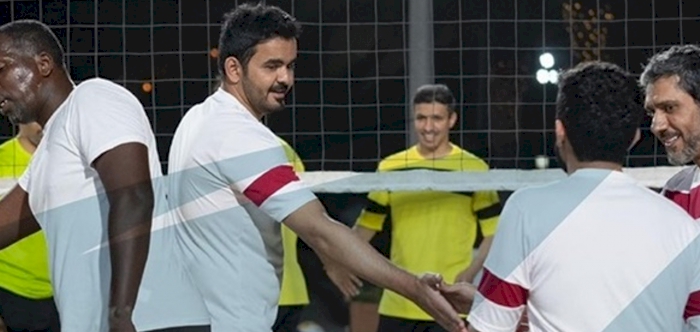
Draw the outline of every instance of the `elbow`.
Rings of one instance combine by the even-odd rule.
[[[110,213],[110,220],[125,220],[125,223],[151,224],[152,219],[155,206],[155,200],[153,191],[150,185],[146,186],[140,186],[137,188],[132,188],[109,195]]]
[[[127,211],[131,210],[135,217],[144,218],[151,220],[153,216],[153,212],[155,207],[155,198],[152,189],[148,188],[148,189],[137,190],[127,193],[120,198],[117,205],[123,208]]]
[[[299,233],[299,235],[315,252],[324,254],[332,257],[332,252],[335,247],[334,243],[334,239],[336,239],[339,232],[350,230],[334,221],[328,220],[324,220],[313,227],[305,229],[303,233]]]
[[[324,231],[323,227],[315,227],[309,230],[302,238],[307,244],[317,252],[323,253],[327,253],[331,246],[330,237],[327,231]]]

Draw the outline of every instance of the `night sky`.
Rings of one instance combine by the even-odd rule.
[[[483,158],[494,168],[532,168],[534,155],[552,155],[555,85],[540,85],[535,78],[539,55],[546,51],[555,55],[555,69],[567,68],[579,62],[598,58],[616,63],[638,75],[652,53],[679,43],[696,43],[700,41],[700,7],[688,1],[620,0],[434,0],[434,69],[436,82],[446,84],[454,91],[460,106],[460,120],[453,133],[453,141]],[[289,99],[289,110],[270,116],[266,121],[270,128],[293,145],[304,160],[308,170],[374,171],[378,160],[406,147],[409,125],[404,117],[412,91],[408,91],[407,70],[407,0],[266,0],[289,12],[302,22],[304,31],[300,40],[296,85]],[[161,158],[166,160],[172,134],[180,119],[190,106],[205,99],[213,88],[217,70],[210,51],[217,46],[221,16],[236,5],[236,1],[212,0],[114,0],[44,1],[12,1],[0,3],[0,23],[23,18],[39,19],[50,25],[62,41],[73,78],[78,82],[96,76],[111,79],[131,90],[143,104],[156,132]],[[628,159],[628,166],[666,165],[663,149],[646,130],[644,138]],[[15,132],[5,118],[0,123],[2,138],[10,136]],[[144,92],[141,85],[146,82],[154,84],[151,92]]]

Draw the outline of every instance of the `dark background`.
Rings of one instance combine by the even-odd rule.
[[[437,82],[445,83],[456,93],[460,106],[460,120],[452,139],[498,168],[533,168],[533,156],[541,154],[552,155],[553,103],[556,91],[553,85],[540,85],[535,78],[539,56],[544,50],[555,55],[555,69],[567,68],[583,60],[601,59],[614,62],[639,75],[645,60],[655,52],[676,43],[694,43],[700,39],[700,7],[694,1],[614,0],[434,0],[434,70]],[[410,122],[406,123],[405,112],[409,105],[407,62],[407,0],[267,0],[295,15],[305,26],[300,45],[296,85],[290,97],[289,109],[265,119],[271,128],[294,146],[310,170],[339,170],[372,171],[379,159],[406,147]],[[23,18],[39,19],[50,25],[60,38],[67,52],[70,71],[76,82],[96,76],[112,79],[130,89],[143,103],[157,135],[161,158],[166,159],[172,134],[180,119],[190,106],[203,100],[212,90],[217,72],[210,50],[216,48],[221,16],[241,1],[209,0],[35,0],[0,2],[0,23]],[[630,156],[627,166],[653,166],[667,163],[658,144],[646,130],[643,140]],[[15,132],[5,118],[0,123],[0,137],[6,138]],[[154,89],[148,94],[141,89],[144,82],[153,83]]]

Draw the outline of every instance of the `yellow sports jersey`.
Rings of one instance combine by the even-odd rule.
[[[39,231],[0,251],[0,287],[20,296],[32,299],[45,299],[52,297],[52,290],[50,282],[47,246],[43,231]],[[21,145],[18,139],[14,138],[0,145],[0,179],[18,179],[29,164],[31,156]]]
[[[372,230],[381,231],[386,216],[390,213],[392,225],[390,261],[412,273],[435,272],[442,274],[446,281],[452,284],[458,274],[470,265],[477,234],[477,221],[481,227],[483,236],[490,236],[495,233],[501,208],[497,192],[493,191],[479,192],[445,192],[431,191],[409,192],[389,192],[381,191],[368,194],[370,205],[361,212],[356,224]],[[379,172],[421,169],[448,171],[488,171],[488,165],[478,157],[452,144],[451,153],[443,158],[433,159],[426,159],[419,154],[415,146],[407,150],[390,156],[381,161],[378,168]],[[386,316],[412,320],[433,320],[430,316],[410,301],[391,291],[385,289],[379,307],[379,313]]]
[[[306,284],[302,270],[297,260],[297,235],[283,224],[282,227],[282,237],[284,250],[283,273],[279,304],[280,306],[305,305],[309,303],[309,299]],[[304,165],[300,158],[290,145],[280,138],[288,159],[294,168],[295,172],[300,173],[305,171]]]

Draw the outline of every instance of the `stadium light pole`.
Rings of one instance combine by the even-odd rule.
[[[408,0],[409,23],[408,40],[408,56],[409,66],[408,70],[409,90],[406,99],[406,110],[407,136],[409,145],[414,145],[417,141],[417,137],[415,132],[412,127],[412,121],[408,121],[412,118],[411,102],[410,101],[413,94],[421,85],[434,83],[434,64],[433,17],[433,0]]]
[[[541,67],[536,73],[536,78],[539,83],[543,85],[550,83],[551,84],[556,84],[558,81],[558,74],[556,70],[552,69],[555,63],[555,60],[552,54],[548,52],[546,52],[540,55],[539,60]]]

